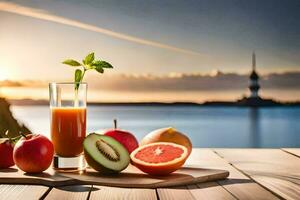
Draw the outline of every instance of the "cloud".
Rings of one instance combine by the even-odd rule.
[[[44,81],[34,80],[24,80],[20,81],[10,80],[2,80],[4,81],[0,81],[0,87],[42,87],[47,86],[48,83]]]
[[[17,81],[5,80],[1,81],[0,82],[0,86],[5,87],[20,87],[24,86],[21,82]]]
[[[90,86],[95,89],[108,90],[135,91],[219,91],[234,90],[245,89],[249,83],[249,75],[232,73],[226,73],[218,72],[217,74],[211,75],[206,75],[199,73],[190,74],[182,73],[171,73],[167,75],[157,76],[149,74],[139,75],[129,74],[110,76],[104,76],[101,78],[90,78]],[[300,72],[288,72],[286,73],[278,74],[274,73],[261,76],[260,83],[263,89],[300,89]]]
[[[163,91],[215,91],[242,90],[249,86],[249,75],[245,74],[227,73],[218,72],[213,74],[209,74],[193,73],[189,74],[183,73],[172,73],[164,75],[140,74],[128,74],[106,75],[100,76],[94,75],[87,77],[90,89],[96,90],[125,91],[140,92]],[[300,89],[300,72],[288,72],[284,73],[273,73],[260,76],[260,83],[263,89]],[[3,81],[0,81],[0,86],[13,87],[47,87],[48,82],[44,81],[12,81],[7,80]]]
[[[285,73],[273,73],[263,77],[262,84],[264,87],[269,88],[283,89],[287,88],[294,89],[300,89],[300,72],[287,72]]]
[[[165,49],[182,53],[195,55],[206,56],[198,52],[169,45],[149,40],[141,38],[135,37],[125,34],[113,31],[78,21],[54,15],[43,10],[22,6],[14,3],[6,2],[0,2],[0,11],[2,11],[16,14],[34,18],[48,21],[66,25],[74,27],[103,34],[116,38],[136,43],[155,47]]]

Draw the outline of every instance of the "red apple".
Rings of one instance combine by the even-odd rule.
[[[38,173],[43,171],[47,169],[50,165],[52,161],[54,152],[54,148],[52,142],[46,137],[42,135],[37,135],[29,134],[31,135],[26,135],[26,137],[22,137],[16,144],[13,153],[13,158],[15,163],[19,168],[25,172],[32,173]]]
[[[120,130],[117,129],[117,122],[115,119],[114,122],[115,128],[111,130],[106,131],[104,134],[104,135],[112,137],[119,142],[128,150],[129,154],[133,151],[139,146],[138,143],[138,142],[134,135],[126,131]]]
[[[13,158],[13,153],[14,145],[12,141],[8,138],[1,138],[0,141],[0,169],[3,169],[8,168],[14,165],[15,164]]]

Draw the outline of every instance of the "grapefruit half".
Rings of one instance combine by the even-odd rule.
[[[192,150],[192,144],[190,140],[186,135],[171,127],[166,127],[168,128],[163,128],[155,130],[146,135],[142,140],[140,144],[141,146],[152,143],[159,142],[170,142],[185,146],[188,150],[188,152],[189,156]]]
[[[175,171],[181,167],[185,162],[188,157],[188,149],[184,146],[173,143],[167,142],[159,142],[155,143],[149,144],[141,146],[133,151],[130,156],[133,164],[142,171],[149,174],[154,175],[166,175]]]

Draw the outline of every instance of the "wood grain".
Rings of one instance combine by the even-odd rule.
[[[196,199],[217,200],[233,200],[236,198],[233,196],[228,192],[221,186],[218,183],[214,182],[207,182],[209,183],[204,183],[196,185],[191,185],[187,186],[188,189],[191,193]]]
[[[158,188],[157,191],[158,195],[160,200],[172,200],[176,199],[185,200],[194,200],[196,199],[192,194],[187,188],[186,186],[181,186],[183,187],[165,188]]]
[[[231,163],[237,168],[257,182],[283,198],[288,199],[300,199],[300,159],[279,149],[217,149],[216,151],[227,160]]]
[[[0,185],[0,199],[7,200],[23,200],[28,199],[32,200],[39,199],[48,189],[48,187],[42,186],[22,185]]]
[[[90,196],[90,200],[95,200],[99,199],[104,200],[112,200],[116,199],[120,200],[124,199],[125,200],[129,199],[132,200],[156,200],[157,198],[155,189],[151,189],[131,188],[119,188],[115,187],[97,186],[93,186],[94,188],[91,193]]]
[[[217,181],[220,187],[212,188],[211,192],[218,196],[219,191],[222,185],[223,189],[230,193],[230,195],[238,199],[278,199],[277,197],[243,174],[233,167],[225,160],[211,150],[209,149],[194,149],[186,165],[207,168],[223,169],[228,170],[230,174],[228,178],[222,181]],[[223,193],[227,193],[226,192],[222,190]]]
[[[91,192],[92,186],[90,185],[78,185],[74,186],[67,186],[55,188],[53,188],[45,198],[47,200],[86,200],[88,197],[90,190]]]
[[[13,168],[5,169],[0,169],[0,184],[31,184],[35,185],[56,186],[62,186],[69,185],[80,184],[80,182],[71,178],[67,177],[55,172],[52,168],[50,168],[44,172],[43,173],[33,174],[24,173],[24,172],[15,167],[11,167]]]
[[[228,171],[222,170],[209,169],[190,167],[184,167],[167,176],[150,176],[141,172],[141,171],[130,165],[128,168],[119,174],[115,175],[104,175],[97,172],[92,169],[87,169],[86,173],[57,173],[51,169],[49,169],[43,173],[39,174],[27,174],[15,168],[4,170],[0,170],[0,183],[19,184],[39,184],[49,186],[85,185],[100,185],[120,187],[147,188],[167,187],[184,185],[204,182],[223,179],[229,175]]]
[[[300,157],[300,148],[283,148],[282,150],[292,154],[298,157]]]

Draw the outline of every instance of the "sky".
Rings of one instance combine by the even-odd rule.
[[[300,2],[289,0],[285,1],[273,0],[258,1],[234,0],[223,1],[219,0],[193,0],[179,1],[167,0],[163,1],[153,0],[146,1],[130,0],[117,1],[113,0],[102,1],[90,0],[85,1],[73,0],[60,1],[56,0],[20,0],[16,1],[0,1],[0,80],[9,80],[16,81],[29,80],[49,82],[56,81],[71,81],[73,77],[73,69],[60,64],[66,58],[74,58],[80,60],[89,52],[94,51],[98,57],[113,64],[115,69],[105,72],[104,76],[92,73],[85,78],[95,91],[100,90],[104,91],[105,101],[134,101],[152,100],[159,101],[198,101],[221,99],[235,99],[246,93],[247,78],[243,77],[251,70],[251,53],[255,50],[257,57],[257,70],[266,80],[273,73],[282,74],[283,82],[289,80],[288,84],[279,87],[271,81],[261,80],[265,88],[264,94],[269,97],[277,97],[280,91],[285,100],[295,100],[300,99],[299,88],[295,86],[299,83],[293,79],[300,70]],[[216,75],[219,71],[229,74],[233,73],[242,77],[243,83],[237,88],[231,87],[234,83],[230,76],[225,76],[229,82],[226,88],[222,86],[209,91],[210,82],[205,82],[203,76],[214,76],[214,85],[222,84]],[[202,81],[193,83],[203,85],[199,88],[177,79],[168,85],[165,80],[173,76],[182,77],[194,77],[195,73]],[[142,77],[153,81],[145,85],[137,90],[132,77]],[[2,88],[2,94],[16,97],[14,90],[23,91],[15,86]],[[157,98],[152,98],[148,91],[154,89],[157,93]],[[118,91],[126,92],[126,97],[118,97]],[[45,95],[48,91],[46,87],[39,86]],[[127,82],[131,82],[125,90],[122,85]],[[96,87],[100,82],[108,88]],[[102,97],[94,97],[94,101],[99,101]],[[173,90],[178,86],[183,89],[179,91]],[[159,81],[152,77],[161,77]],[[29,84],[25,87],[37,87]],[[160,83],[159,87],[152,83]],[[25,96],[18,93],[20,98]],[[36,97],[40,96],[38,91]]]

